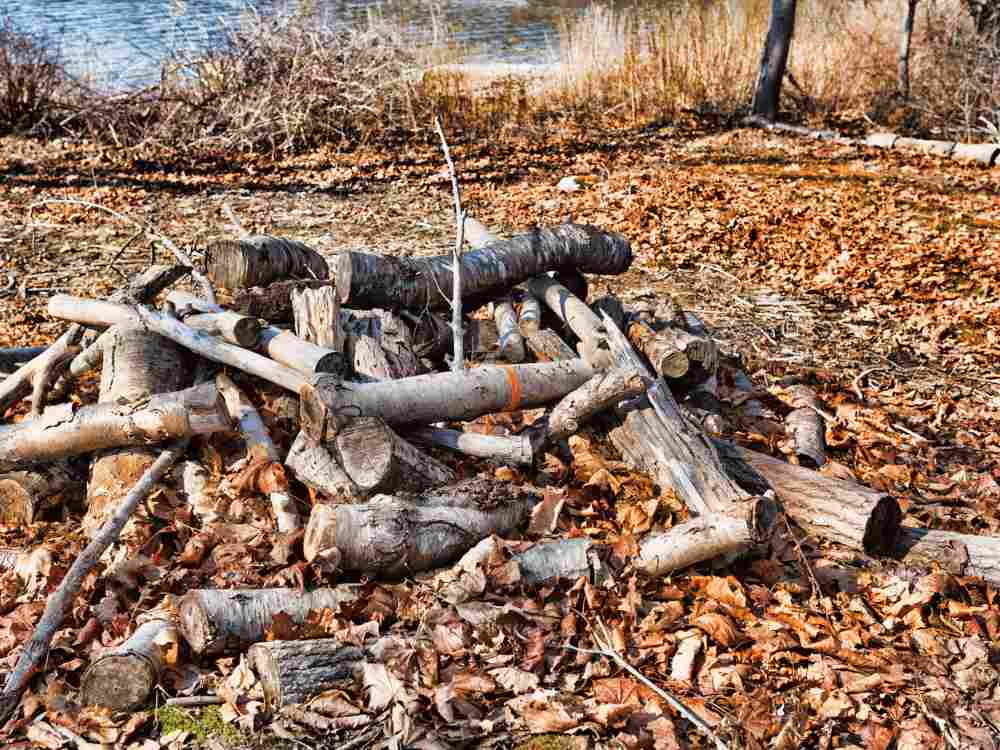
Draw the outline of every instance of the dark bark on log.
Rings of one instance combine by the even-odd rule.
[[[486,435],[456,430],[432,428],[410,429],[405,436],[417,441],[448,448],[472,456],[489,459],[503,463],[523,466],[532,465],[537,451],[541,446],[541,434],[537,431],[529,430],[515,436],[507,436]]]
[[[264,639],[276,614],[285,613],[297,624],[303,623],[310,611],[337,608],[341,603],[353,601],[356,597],[354,587],[343,586],[305,592],[295,589],[246,589],[226,590],[204,589],[190,591],[180,599],[178,629],[196,654],[214,655],[241,650]]]
[[[176,631],[173,623],[167,620],[157,619],[141,624],[128,640],[98,657],[84,673],[81,683],[81,697],[84,705],[94,705],[110,709],[115,712],[134,711],[143,707],[157,684],[164,665],[163,645],[176,641]]]
[[[448,420],[461,421],[477,418],[486,414],[539,406],[562,396],[580,386],[594,374],[592,368],[580,359],[566,362],[477,368],[458,372],[430,374],[396,380],[367,383],[347,383],[320,377],[301,391],[302,427],[316,440],[332,439],[343,424],[358,416],[379,416],[389,424],[426,423]]]
[[[526,521],[530,509],[537,497],[527,490],[481,478],[456,483],[417,495],[379,496],[367,503],[355,505],[324,505],[315,507],[308,523],[303,544],[306,560],[312,560],[332,548],[338,550],[341,569],[373,576],[396,578],[448,564],[491,534],[507,535]]]
[[[289,704],[299,704],[324,691],[338,687],[353,679],[353,672],[358,663],[365,659],[364,651],[354,646],[347,646],[333,638],[298,641],[272,641],[252,645],[247,654],[251,665],[262,684],[267,706],[273,710]]]
[[[791,439],[800,465],[810,469],[816,469],[826,463],[825,421],[819,412],[820,403],[814,392],[808,386],[798,385],[790,388],[794,410],[785,417],[786,432]]]
[[[907,527],[902,527],[895,551],[895,556],[906,564],[939,565],[945,570],[955,575],[972,576],[978,577],[995,586],[1000,585],[1000,537],[969,535],[946,531]]]
[[[613,360],[602,321],[583,301],[555,279],[544,275],[531,279],[528,284],[529,291],[543,300],[546,304],[573,332],[580,340],[579,350],[582,357],[598,370],[604,370],[612,365]]]
[[[38,356],[45,352],[47,347],[24,347],[22,348],[14,348],[0,349],[0,373],[4,373],[9,374]]]
[[[317,289],[307,289],[297,290],[292,293],[292,303],[296,334],[304,340],[325,348],[338,352],[344,352],[344,332],[342,324],[340,300],[334,285]]]
[[[265,285],[277,280],[298,277],[309,279],[329,279],[329,266],[319,253],[302,243],[275,237],[261,235],[248,237],[238,241],[221,241],[210,244],[206,252],[206,266],[209,277],[221,287],[233,290]]]
[[[550,442],[564,439],[577,432],[582,425],[601,412],[628,398],[634,398],[645,392],[646,386],[643,376],[634,369],[617,367],[596,375],[579,388],[567,395],[556,405],[548,417],[547,438]]]
[[[552,329],[542,329],[527,336],[526,344],[539,362],[553,362],[576,359],[577,355],[569,345]]]
[[[229,343],[249,349],[256,349],[259,345],[262,327],[260,320],[229,311],[210,313],[200,313],[183,317],[183,322],[192,328],[219,336]]]
[[[607,314],[615,323],[618,327],[627,333],[627,328],[628,318],[623,304],[619,298],[613,294],[609,293],[593,301],[590,306],[599,319],[603,320],[603,314]]]
[[[335,439],[335,443],[340,464],[358,487],[365,493],[391,493],[398,490],[417,492],[454,481],[456,476],[450,469],[401,438],[378,417],[363,417],[351,421],[340,430]]]
[[[915,14],[919,0],[908,0],[901,39],[899,57],[898,81],[900,94],[904,100],[908,100],[910,96],[910,53]]]
[[[36,470],[11,472],[0,474],[0,523],[13,525],[26,526],[34,523],[45,509],[53,507],[62,501],[62,494],[76,488],[80,484],[63,462],[57,462]]]

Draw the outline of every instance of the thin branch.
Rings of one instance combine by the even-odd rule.
[[[453,254],[452,265],[453,284],[452,305],[452,323],[454,347],[452,370],[459,371],[464,369],[464,335],[462,323],[461,280],[461,262],[464,240],[465,215],[462,208],[459,184],[450,151],[443,129],[440,116],[435,116],[435,127],[440,138],[452,185],[457,227],[456,242]]]

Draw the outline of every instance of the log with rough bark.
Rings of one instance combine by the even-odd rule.
[[[174,343],[133,324],[112,326],[101,340],[104,344],[99,402],[121,407],[142,402],[151,396],[178,391],[191,384],[191,372],[185,352]],[[107,451],[93,458],[87,492],[87,512],[81,525],[89,535],[98,531],[123,498],[156,459],[156,452],[152,447],[139,444]],[[131,522],[125,533],[130,537],[135,525]]]
[[[499,347],[500,355],[507,361],[515,364],[523,362],[526,358],[526,352],[524,340],[519,327],[517,314],[512,300],[509,296],[495,303],[493,314],[499,336]]]
[[[577,359],[563,362],[521,365],[485,366],[463,371],[415,376],[398,380],[366,383],[346,383],[327,377],[318,377],[300,392],[303,428],[317,441],[332,439],[340,428],[351,419],[360,416],[379,416],[389,424],[430,423],[445,420],[463,421],[494,413],[538,406],[561,397],[581,385],[595,373],[584,360]]]
[[[177,645],[177,633],[174,624],[167,619],[153,619],[139,626],[125,642],[99,656],[86,670],[81,680],[81,697],[84,705],[94,705],[110,709],[116,712],[137,710],[143,707],[157,684],[165,662],[165,651]]]
[[[657,331],[642,319],[634,319],[627,324],[625,331],[632,345],[648,359],[654,371],[661,376],[671,378],[679,378],[687,374],[690,364],[686,351],[688,344],[696,338],[686,331],[670,326]]]
[[[421,451],[398,435],[379,417],[361,417],[350,422],[339,431],[334,442],[339,463],[357,486],[367,494],[394,492],[398,490],[417,492],[454,481],[456,476],[448,467]]]
[[[411,328],[401,317],[387,310],[373,310],[365,313],[354,313],[348,323],[347,352],[355,373],[377,380],[396,379],[415,375],[421,370],[414,344]]]
[[[344,330],[342,325],[340,300],[335,285],[313,289],[304,289],[292,291],[292,303],[296,334],[304,340],[333,351],[344,352]]]
[[[303,548],[307,560],[313,560],[330,549],[337,549],[341,569],[367,575],[395,578],[449,564],[490,534],[507,535],[523,523],[537,497],[530,491],[486,478],[477,478],[437,488],[421,494],[381,495],[362,505],[321,505],[314,508],[305,532]]]
[[[613,361],[602,321],[585,302],[575,295],[565,286],[555,279],[542,274],[530,280],[528,284],[529,291],[540,298],[567,326],[580,340],[579,350],[581,356],[596,369],[603,370],[611,366]]]
[[[529,430],[514,436],[490,435],[447,429],[423,427],[408,430],[405,436],[416,441],[448,448],[472,456],[489,459],[507,464],[527,466],[533,464],[537,450],[541,447],[542,437],[539,431]]]
[[[366,658],[361,648],[346,645],[335,639],[324,638],[300,641],[271,641],[252,645],[247,653],[248,659],[262,685],[267,706],[273,710],[286,705],[303,703],[313,696],[351,681],[355,667]]]
[[[400,315],[410,326],[413,333],[413,351],[416,356],[438,361],[453,350],[453,336],[451,326],[432,313],[427,312],[417,315],[403,310]],[[479,358],[496,350],[498,345],[499,335],[495,322],[491,319],[470,319],[466,321],[463,348],[467,358]]]
[[[741,448],[720,440],[714,440],[728,474],[743,486],[757,493],[773,489],[787,516],[813,537],[833,541],[873,556],[891,555],[900,537],[902,513],[896,498],[856,483],[827,477],[815,471],[794,465],[762,453]]]
[[[704,322],[694,313],[687,311],[677,313],[677,319],[683,322],[685,330],[694,338],[686,341],[684,350],[691,364],[692,374],[692,382],[700,382],[715,375],[718,368],[720,352],[717,342],[711,336]]]
[[[25,526],[34,523],[43,511],[61,504],[63,494],[74,490],[81,484],[73,475],[66,463],[60,461],[30,470],[10,472],[0,474],[0,523]]]
[[[224,240],[209,244],[206,253],[206,265],[208,276],[221,287],[233,290],[265,285],[277,280],[298,277],[309,279],[329,279],[329,268],[325,259],[317,252],[303,243],[265,235],[247,237],[237,241]]]
[[[550,229],[542,228],[465,253],[461,263],[462,296],[466,309],[474,309],[502,291],[549,270],[572,269],[595,274],[621,274],[631,265],[632,251],[627,241],[621,234],[605,232],[587,225],[565,224]],[[443,290],[452,290],[451,254],[426,258],[404,258],[345,252],[338,255],[334,271],[337,289],[343,305],[358,309],[444,309],[451,301]],[[276,321],[290,320],[290,290],[304,286],[316,287],[323,282],[280,282],[262,289],[252,289],[236,296],[235,304],[238,311]]]
[[[955,575],[979,577],[995,586],[1000,585],[1000,537],[971,535],[939,530],[918,528],[903,526],[894,553],[897,558],[908,564],[937,565]]]
[[[530,349],[538,361],[545,362],[555,362],[565,360],[571,360],[577,358],[576,352],[552,329],[543,329],[527,335],[526,341],[528,349]]]
[[[353,482],[335,457],[335,450],[330,445],[314,442],[304,431],[299,433],[293,443],[285,460],[285,465],[297,479],[311,489],[333,500],[351,501],[361,499],[365,496],[361,489]]]
[[[582,425],[599,413],[626,399],[636,397],[645,392],[647,386],[644,377],[634,369],[616,367],[596,375],[579,388],[567,395],[556,405],[548,416],[547,437],[551,442],[567,438],[578,431]]]
[[[341,603],[353,601],[356,597],[354,586],[339,586],[306,592],[295,589],[242,589],[228,590],[202,589],[190,591],[180,599],[178,629],[196,654],[214,655],[241,650],[264,639],[276,615],[283,613],[300,625],[312,610],[337,609]]]
[[[826,463],[825,421],[820,412],[821,405],[814,391],[806,385],[796,385],[788,389],[794,410],[785,417],[785,429],[793,444],[795,453],[800,465],[812,469],[818,468]]]
[[[40,418],[22,422],[0,430],[0,471],[16,470],[26,464],[48,461],[110,448],[157,443],[179,438],[228,430],[232,425],[231,419],[213,383],[188,389],[184,391],[153,396],[146,402],[130,406],[104,403],[78,408],[68,403],[47,408]]]
[[[182,322],[194,329],[219,336],[225,341],[249,349],[255,349],[259,345],[262,327],[259,320],[230,311],[209,313],[201,313],[184,316]]]

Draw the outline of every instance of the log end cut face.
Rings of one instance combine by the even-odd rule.
[[[864,531],[863,544],[865,551],[872,556],[887,556],[892,555],[901,535],[902,511],[896,499],[887,495],[880,498],[876,503],[870,514]]]
[[[149,696],[151,688],[156,682],[158,675],[155,665],[147,658],[139,654],[108,655],[95,662],[87,672],[86,678],[82,686],[83,704],[109,708],[114,711],[134,711],[144,706]]]
[[[35,499],[29,491],[17,481],[13,479],[0,479],[0,523],[17,526],[24,526],[33,523],[35,515]]]

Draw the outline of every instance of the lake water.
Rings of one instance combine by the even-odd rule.
[[[76,74],[87,74],[113,86],[149,82],[159,78],[159,62],[170,49],[204,49],[217,40],[223,24],[235,25],[248,6],[264,13],[293,11],[299,3],[291,0],[0,0],[0,16],[9,15],[17,29],[42,33],[59,43],[66,66]],[[361,0],[310,0],[310,6],[318,9],[329,23],[359,23],[372,11],[398,22],[414,34],[415,41],[427,35],[433,27],[448,29],[460,41],[475,46],[478,58],[516,62],[542,62],[550,58],[558,42],[558,20],[562,13],[579,11],[590,3],[586,0],[390,0],[379,2]]]

